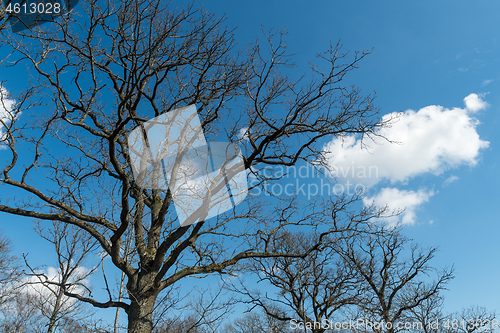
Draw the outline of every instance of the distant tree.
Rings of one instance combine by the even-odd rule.
[[[193,333],[204,333],[205,331],[200,327],[199,322],[194,316],[188,316],[190,315],[179,318],[168,318],[158,327],[153,330],[153,333],[174,333],[178,332]]]
[[[34,328],[39,322],[38,313],[31,303],[33,296],[20,292],[17,288],[21,273],[17,258],[11,254],[11,249],[10,242],[6,237],[1,237],[0,240],[0,331],[8,333],[13,332],[24,332]]]
[[[457,313],[453,313],[442,319],[439,326],[442,333],[450,333],[454,332],[465,333],[489,333],[498,331],[500,326],[495,312],[486,310],[486,308],[477,306],[470,306],[472,307],[465,308]]]
[[[87,278],[98,268],[100,263],[93,267],[88,268],[84,265],[88,263],[89,257],[94,254],[97,247],[96,241],[81,229],[71,225],[54,221],[51,227],[47,228],[38,223],[36,229],[41,237],[52,244],[56,253],[58,265],[51,276],[45,273],[41,273],[34,269],[26,262],[31,272],[26,274],[30,279],[25,281],[26,291],[36,295],[32,302],[46,319],[46,333],[52,333],[57,332],[63,323],[70,323],[79,322],[81,327],[88,326],[91,315],[84,303],[80,303],[65,295],[65,291],[76,292],[84,296],[88,293]]]
[[[219,333],[223,322],[232,311],[235,303],[234,299],[226,294],[223,288],[204,288],[204,289],[196,288],[194,289],[189,301],[186,305],[181,308],[177,308],[173,305],[166,307],[163,305],[162,311],[155,312],[156,322],[154,333],[172,333],[176,332],[197,333]],[[177,316],[171,315],[177,312]]]
[[[247,288],[240,290],[246,297],[246,301],[261,309],[268,317],[287,325],[291,319],[296,319],[302,323],[310,324],[312,333],[322,333],[327,331],[326,325],[317,326],[325,319],[335,318],[341,310],[358,305],[361,299],[363,285],[357,272],[343,261],[341,257],[329,246],[333,243],[337,242],[340,237],[354,237],[353,232],[347,232],[337,234],[337,238],[328,238],[319,251],[314,251],[304,258],[280,258],[261,260],[255,260],[249,271],[257,276],[260,288],[266,290],[260,292],[255,288]],[[279,246],[289,251],[293,248],[297,251],[302,251],[310,246],[317,235],[300,233],[282,235],[282,240]],[[267,283],[275,288],[266,289]],[[353,229],[353,231],[361,232],[361,230]],[[352,222],[356,219],[352,217]]]
[[[359,304],[360,311],[357,316],[373,323],[386,323],[386,326],[367,328],[368,331],[393,333],[398,331],[397,324],[404,321],[405,316],[422,305],[434,299],[439,300],[441,292],[453,277],[453,269],[445,269],[441,271],[431,266],[430,262],[434,258],[437,248],[422,249],[401,234],[397,228],[384,228],[379,232],[372,235],[365,234],[347,239],[337,247],[337,251],[343,255],[347,264],[356,271],[363,282],[360,286],[364,293]]]
[[[475,332],[480,333],[488,333],[497,332],[500,327],[495,311],[488,311],[485,307],[472,306],[461,310],[461,311],[445,315],[444,312],[444,303],[442,298],[429,298],[416,307],[411,309],[405,316],[403,322],[418,323],[422,323],[418,329],[406,330],[410,333],[471,333]]]
[[[10,240],[4,237],[0,237],[0,306],[7,302],[11,299],[12,295],[12,283],[16,281],[21,274],[17,258],[11,254],[11,247]]]
[[[227,324],[222,332],[225,333],[291,333],[292,331],[286,322],[280,320],[273,317],[260,312],[251,312],[241,317],[236,319],[232,322]]]
[[[443,324],[449,317],[445,316],[443,312],[443,307],[444,299],[441,297],[432,297],[423,301],[417,306],[410,309],[402,314],[401,322],[420,323],[422,328],[413,330],[414,332],[433,333],[443,332]]]
[[[44,319],[39,310],[34,304],[37,302],[36,295],[23,291],[25,290],[14,289],[12,292],[12,298],[10,298],[8,302],[4,303],[0,309],[2,317],[0,324],[0,331],[7,333],[42,333],[44,330]]]

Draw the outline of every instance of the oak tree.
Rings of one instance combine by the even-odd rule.
[[[127,313],[129,332],[151,332],[153,328],[153,311],[162,291],[190,277],[229,273],[238,262],[252,258],[304,257],[319,247],[332,229],[333,217],[326,214],[328,204],[306,203],[297,204],[292,198],[282,198],[283,205],[249,196],[244,204],[214,218],[185,226],[180,225],[174,207],[172,191],[168,188],[145,188],[134,176],[127,141],[132,130],[151,119],[188,105],[196,105],[207,141],[223,141],[240,144],[244,171],[257,179],[256,188],[275,179],[259,171],[264,167],[292,166],[302,161],[322,165],[322,140],[349,134],[372,135],[389,120],[380,121],[372,96],[363,96],[358,88],[343,85],[342,80],[370,52],[352,53],[344,52],[339,44],[330,45],[302,77],[296,75],[292,56],[287,52],[283,33],[269,33],[264,43],[255,42],[244,48],[239,48],[232,29],[226,27],[223,19],[191,5],[180,8],[159,0],[110,1],[106,0],[82,0],[74,10],[53,22],[12,34],[5,30],[1,31],[1,43],[10,56],[3,64],[7,71],[21,72],[29,78],[24,91],[9,91],[9,81],[3,81],[1,98],[5,112],[0,118],[2,154],[9,159],[1,167],[1,190],[0,212],[48,221],[60,221],[79,228],[92,237],[126,278],[126,297],[120,298],[110,293],[108,300],[72,292],[61,283],[65,294],[99,308],[119,307]],[[320,230],[308,247],[297,252],[275,251],[272,246],[287,229],[298,227]],[[133,234],[133,261],[124,249],[128,234]],[[16,195],[9,198],[4,194],[16,191]],[[237,135],[243,128],[244,136]]]

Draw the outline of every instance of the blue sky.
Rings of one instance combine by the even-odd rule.
[[[401,149],[375,145],[371,159],[355,151],[355,138],[345,153],[344,165],[378,165],[381,176],[376,179],[363,180],[369,188],[368,197],[381,204],[385,199],[389,205],[406,204],[405,233],[423,246],[440,246],[440,252],[434,262],[437,267],[456,265],[456,279],[449,284],[450,291],[446,293],[445,307],[449,311],[455,311],[467,306],[476,305],[499,310],[500,291],[497,286],[500,257],[498,237],[500,229],[496,212],[500,179],[498,173],[500,135],[498,131],[500,103],[500,24],[498,19],[500,2],[496,1],[332,1],[212,1],[204,2],[204,7],[218,15],[226,14],[228,26],[238,26],[234,34],[239,45],[243,46],[262,34],[261,29],[288,29],[287,43],[291,53],[298,53],[295,60],[301,70],[307,71],[308,61],[314,61],[315,54],[328,48],[330,41],[336,43],[340,38],[345,50],[373,50],[346,79],[346,84],[357,84],[366,94],[377,91],[376,104],[384,115],[394,112],[405,112],[397,129],[385,133],[414,146],[410,157],[401,158]],[[1,229],[12,241],[16,256],[28,251],[34,263],[51,264],[46,253],[51,250],[31,231],[30,220],[2,215]],[[431,141],[426,141],[417,135],[422,130]],[[390,166],[381,162],[391,160]]]
[[[382,115],[413,110],[415,114],[403,118],[407,125],[423,131],[431,141],[425,142],[412,131],[405,137],[404,126],[387,133],[409,141],[403,145],[415,145],[410,150],[414,158],[397,158],[401,151],[396,148],[374,146],[375,153],[368,165],[375,165],[382,160],[381,154],[390,159],[392,168],[379,164],[379,171],[385,175],[369,188],[368,196],[395,205],[406,205],[409,224],[404,227],[405,233],[424,246],[439,246],[440,250],[434,264],[439,267],[456,265],[456,278],[449,285],[450,291],[446,293],[445,308],[451,312],[473,304],[499,310],[500,291],[497,287],[500,257],[498,238],[500,229],[496,212],[500,179],[498,173],[500,135],[498,133],[500,102],[500,20],[500,1],[286,1],[208,1],[204,3],[205,8],[220,15],[226,14],[228,26],[239,26],[234,35],[242,46],[260,34],[262,39],[261,29],[288,29],[287,44],[291,52],[298,52],[296,60],[300,68],[306,71],[308,61],[314,61],[314,56],[328,47],[330,41],[336,43],[340,38],[345,50],[369,50],[373,48],[373,53],[361,61],[360,68],[348,74],[346,83],[358,85],[365,93],[377,92],[375,103],[380,108]],[[368,160],[351,151],[344,165],[354,161],[357,165]],[[467,96],[471,111],[467,108],[464,100]]]

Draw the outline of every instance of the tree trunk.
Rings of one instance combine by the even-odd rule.
[[[126,273],[122,272],[120,283],[120,285],[118,301],[122,301],[123,294],[124,292],[124,288],[125,274]],[[117,307],[116,310],[114,325],[114,333],[118,333],[119,320],[119,316],[121,308]]]
[[[156,301],[157,295],[150,295],[146,297],[132,299],[128,313],[128,333],[151,333],[153,329],[153,314],[154,306]]]
[[[62,299],[64,294],[62,290],[62,289],[59,288],[57,295],[56,302],[53,309],[52,310],[51,316],[49,317],[49,321],[47,333],[53,333],[57,322],[58,317],[61,307]]]

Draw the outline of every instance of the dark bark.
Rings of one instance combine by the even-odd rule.
[[[152,295],[145,297],[143,296],[135,300],[131,301],[129,308],[127,312],[128,318],[128,333],[147,333],[152,332],[153,328],[153,311],[155,306],[157,295]]]

